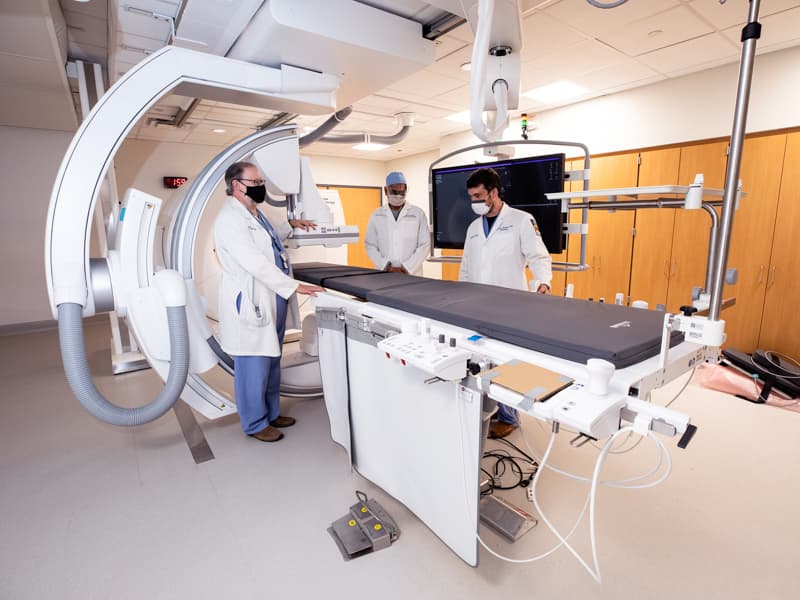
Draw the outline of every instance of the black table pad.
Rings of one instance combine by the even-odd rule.
[[[320,285],[382,305],[472,330],[484,336],[575,362],[584,362],[590,358],[601,358],[613,363],[618,368],[623,368],[659,354],[664,313],[615,305],[538,294],[494,286],[465,282],[442,281],[397,273],[371,272],[365,269],[354,268],[345,275],[324,277]],[[313,267],[295,267],[295,277],[308,282],[304,277],[318,277],[320,264]],[[670,345],[682,342],[683,334],[673,332]]]

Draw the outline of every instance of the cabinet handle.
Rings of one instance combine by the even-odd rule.
[[[758,280],[757,283],[760,284],[763,282],[764,271],[765,269],[764,265],[762,263],[759,268]]]
[[[671,268],[670,277],[674,277],[676,275],[677,271],[677,261],[673,261],[672,264]]]
[[[666,259],[664,260],[663,273],[664,277],[668,279],[670,277],[669,266],[669,261],[670,260]]]
[[[601,260],[602,256],[600,254],[597,258],[597,268],[599,272],[600,270],[602,265]]]
[[[775,283],[776,273],[776,268],[777,267],[774,266],[770,267],[769,279],[768,282],[767,287],[771,287]]]

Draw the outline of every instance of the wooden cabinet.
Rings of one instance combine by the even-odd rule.
[[[800,229],[800,132],[788,134],[782,174],[769,269],[766,275],[766,294],[758,346],[763,349],[777,351],[800,360],[800,311],[797,307],[797,300],[800,296],[800,253],[797,248],[797,236]]]
[[[617,292],[628,293],[632,250],[632,237],[635,213],[631,210],[618,210],[613,212],[602,210],[590,210],[589,215],[589,231],[586,256],[590,267],[587,271],[567,274],[566,281],[575,285],[574,294],[575,298],[604,298],[612,303]],[[591,159],[590,189],[636,186],[638,173],[638,152]],[[571,240],[568,255],[570,262],[580,262],[580,249],[579,238],[575,237]],[[572,210],[569,221],[576,223],[581,222],[581,210]]]
[[[653,310],[658,304],[666,305],[671,267],[671,258],[676,208],[652,208],[650,209],[637,209],[635,216],[635,231],[631,271],[630,300],[645,300]],[[679,147],[667,149],[641,152],[640,158],[638,186],[664,185],[677,185],[678,181],[681,151]],[[645,196],[639,199],[651,199]]]
[[[756,348],[758,340],[769,272],[776,218],[786,144],[786,134],[778,134],[745,139],[740,175],[743,190],[747,192],[734,216],[733,229],[727,265],[738,270],[738,282],[734,285],[726,285],[723,297],[736,297],[736,305],[721,312],[721,316],[726,322],[727,346],[749,352]]]
[[[693,287],[704,285],[705,281],[711,219],[704,210],[681,210],[676,210],[671,257],[669,286],[667,300],[667,311],[677,312],[680,306],[691,304]],[[681,151],[678,185],[690,185],[698,173],[704,174],[704,187],[723,188],[727,161],[727,140],[683,147]]]

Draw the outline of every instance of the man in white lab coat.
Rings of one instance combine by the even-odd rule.
[[[214,226],[216,253],[222,268],[222,277],[219,296],[220,346],[234,358],[234,383],[237,408],[244,433],[264,442],[279,441],[284,435],[275,428],[289,427],[295,423],[295,418],[279,415],[280,385],[280,356],[288,314],[295,319],[299,319],[296,302],[290,303],[295,293],[314,295],[323,289],[292,280],[290,266],[282,240],[289,236],[294,226],[308,230],[316,227],[313,222],[302,220],[271,224],[256,207],[267,198],[263,177],[256,166],[245,161],[231,164],[225,173],[226,193],[230,197],[220,211]]]
[[[523,290],[529,290],[524,270],[527,264],[533,274],[530,290],[548,295],[552,276],[552,260],[543,242],[534,218],[530,214],[506,205],[500,197],[501,182],[498,173],[490,168],[480,168],[471,174],[466,183],[473,211],[479,216],[467,229],[459,276],[459,281],[469,281]],[[489,436],[498,438],[507,436],[518,427],[518,416],[515,410],[500,404],[496,417],[490,428]]]
[[[384,191],[387,198],[388,206],[382,206],[375,210],[370,217],[365,238],[365,246],[368,255],[378,269],[393,272],[401,272],[416,275],[422,275],[422,264],[429,254],[430,246],[430,236],[426,217],[421,209],[406,203],[407,182],[403,173],[395,171],[388,174]]]

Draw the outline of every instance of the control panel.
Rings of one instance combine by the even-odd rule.
[[[443,335],[434,336],[402,333],[387,338],[377,343],[378,349],[384,352],[387,358],[397,360],[403,365],[413,366],[440,379],[450,381],[459,381],[467,375],[467,360],[471,357],[471,352],[457,347],[456,338]]]

